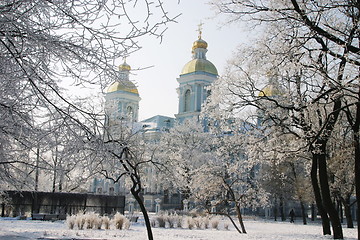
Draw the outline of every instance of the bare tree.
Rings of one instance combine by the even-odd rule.
[[[359,53],[358,41],[359,13],[359,4],[355,1],[300,1],[292,0],[288,2],[274,0],[265,2],[261,1],[232,1],[220,0],[213,1],[221,13],[231,14],[233,22],[242,19],[249,20],[256,24],[268,27],[273,32],[265,31],[268,35],[265,39],[267,43],[262,46],[270,53],[265,59],[271,61],[265,65],[272,65],[281,72],[281,76],[289,79],[293,77],[294,86],[287,82],[286,86],[299,90],[297,98],[303,102],[294,101],[295,105],[288,104],[283,108],[292,110],[291,116],[297,116],[297,125],[304,130],[309,137],[310,149],[313,154],[313,169],[312,173],[313,184],[319,210],[326,213],[321,215],[324,222],[324,234],[330,234],[330,225],[326,223],[327,213],[331,219],[335,238],[343,238],[340,222],[331,199],[328,184],[328,176],[326,168],[326,145],[331,135],[340,113],[344,106],[343,101],[344,92],[347,86],[358,81]],[[315,110],[311,121],[306,117]],[[310,111],[309,102],[314,106]],[[274,57],[281,61],[272,61]],[[316,123],[317,131],[313,128]],[[317,174],[319,178],[319,184],[317,180]],[[278,102],[270,99],[274,103]],[[313,96],[308,95],[312,92]]]
[[[102,117],[89,111],[82,105],[78,105],[60,90],[65,81],[73,85],[80,85],[85,87],[96,84],[102,90],[114,79],[115,73],[113,66],[117,58],[126,56],[141,48],[139,38],[147,35],[161,38],[166,28],[165,24],[175,20],[169,17],[163,6],[161,1],[137,1],[133,2],[121,1],[95,1],[89,0],[79,1],[67,0],[45,1],[31,1],[5,0],[0,3],[0,49],[1,103],[0,101],[2,115],[7,116],[2,123],[0,128],[5,137],[12,138],[21,145],[26,144],[29,148],[36,145],[29,137],[25,144],[25,137],[31,136],[30,131],[35,129],[39,116],[39,112],[49,111],[56,112],[63,118],[75,122],[91,135],[93,131],[84,124],[84,119],[96,119],[102,123]],[[77,116],[69,114],[69,112],[78,111]],[[34,135],[40,131],[32,131]],[[2,161],[3,166],[7,161]],[[26,127],[29,132],[25,132]]]
[[[92,109],[81,102],[77,102],[62,90],[64,86],[77,86],[86,87],[96,85],[102,90],[116,79],[117,74],[113,67],[118,58],[126,57],[141,48],[140,40],[147,36],[161,39],[167,28],[167,23],[174,22],[176,16],[172,18],[164,8],[161,0],[120,1],[114,0],[99,1],[95,0],[3,0],[0,4],[0,110],[2,117],[0,121],[1,143],[0,156],[1,178],[12,184],[19,178],[25,179],[40,167],[49,168],[39,165],[38,142],[44,140],[44,133],[40,128],[44,115],[54,115],[56,119],[61,119],[49,130],[66,129],[79,141],[72,147],[77,147],[84,156],[90,151],[104,148],[103,128],[104,115],[87,109]],[[121,161],[124,154],[130,151],[125,142],[115,151],[109,148]],[[55,158],[54,167],[56,173],[59,167],[64,170],[65,163]],[[65,146],[58,145],[55,140],[54,148],[57,154],[64,150]],[[89,163],[87,171],[95,171],[100,165]],[[25,156],[30,150],[35,157],[30,158]],[[60,187],[64,185],[54,178]],[[135,192],[139,191],[140,186],[136,186]],[[123,172],[134,170],[125,168]],[[89,161],[97,159],[88,157]]]

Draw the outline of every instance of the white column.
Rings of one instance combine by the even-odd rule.
[[[161,208],[160,207],[161,199],[157,198],[158,199],[155,199],[156,204],[155,208],[155,212],[158,213],[159,212]]]
[[[211,201],[211,213],[215,213],[216,211],[216,201]]]
[[[183,210],[184,212],[188,212],[188,205],[189,201],[186,199],[184,199],[183,202]]]

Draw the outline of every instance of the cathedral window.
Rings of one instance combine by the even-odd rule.
[[[130,106],[128,106],[127,109],[127,116],[130,118],[134,117],[133,116],[133,108]]]
[[[191,93],[189,89],[185,91],[184,98],[184,112],[186,112],[190,111],[190,95]]]

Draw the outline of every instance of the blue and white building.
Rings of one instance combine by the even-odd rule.
[[[199,35],[197,40],[193,43],[191,50],[192,54],[192,59],[185,64],[177,80],[179,84],[177,90],[179,98],[179,105],[178,113],[173,117],[157,115],[147,119],[138,122],[140,95],[136,86],[129,78],[131,71],[131,67],[125,62],[119,66],[119,72],[117,78],[108,88],[105,94],[105,111],[106,115],[105,126],[105,136],[110,139],[118,139],[121,129],[124,124],[130,124],[134,128],[145,134],[145,138],[149,141],[155,141],[159,140],[162,134],[169,131],[173,127],[176,122],[182,123],[186,118],[199,118],[202,106],[206,99],[210,93],[209,87],[218,77],[218,72],[214,64],[207,60],[206,56],[208,44],[202,38],[200,29]],[[155,211],[159,203],[166,208],[181,208],[181,197],[179,193],[171,193],[161,188],[161,184],[151,180],[156,178],[156,170],[150,167],[144,171],[148,174],[144,179],[146,183],[143,195],[145,205],[149,211]],[[126,194],[125,188],[123,183],[113,184],[110,180],[102,179],[95,179],[90,187],[90,192],[101,194],[117,194],[122,195]],[[133,200],[129,206],[133,207]],[[128,194],[126,198],[132,198]]]

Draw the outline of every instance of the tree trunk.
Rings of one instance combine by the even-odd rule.
[[[351,111],[348,108],[346,111],[347,117],[350,124],[352,128],[353,133],[354,157],[355,165],[354,169],[355,173],[355,186],[356,200],[357,208],[356,213],[357,225],[358,239],[360,239],[360,226],[359,222],[360,214],[360,141],[359,133],[360,127],[360,88],[359,86],[357,96],[356,109],[355,116],[353,116]],[[359,45],[360,47],[360,43],[359,41]]]
[[[347,223],[347,228],[354,228],[353,220],[351,212],[350,201],[350,196],[346,196],[346,199],[342,199],[342,201],[341,201],[344,207],[344,210]]]
[[[303,201],[300,201],[301,210],[303,222],[304,225],[307,225],[307,217],[304,204]]]
[[[315,215],[315,205],[313,202],[311,205],[311,221],[315,221],[316,216]]]
[[[244,225],[242,216],[240,207],[238,203],[235,204],[238,220],[240,225],[243,233],[247,233]]]
[[[344,219],[343,218],[343,210],[342,206],[341,201],[340,199],[337,199],[337,209],[341,224],[342,224]]]
[[[355,182],[357,207],[356,216],[357,221],[358,239],[360,239],[360,220],[359,222],[360,214],[360,152],[359,133],[358,129],[357,127],[357,131],[353,133],[354,135],[355,156]],[[357,114],[360,114],[360,110],[359,113]]]
[[[35,191],[38,191],[39,174],[39,168],[40,154],[40,150],[38,145],[37,149],[36,158],[36,163],[35,178]]]
[[[275,197],[274,212],[274,221],[277,221],[277,198]]]
[[[151,226],[150,220],[146,209],[144,204],[140,196],[139,197],[139,192],[132,188],[131,187],[131,192],[137,202],[138,203],[142,213],[144,217],[145,224],[147,231],[148,236],[148,240],[153,240],[153,236]]]
[[[327,214],[324,208],[320,191],[317,175],[318,164],[318,160],[317,155],[313,154],[312,157],[311,179],[312,184],[315,198],[316,206],[317,204],[317,209],[321,217],[323,230],[323,234],[326,235],[331,235],[330,222]]]
[[[283,197],[280,197],[280,201],[279,205],[280,211],[281,221],[285,221],[286,219],[284,211],[284,202]]]
[[[327,168],[326,157],[326,144],[324,143],[320,143],[321,145],[320,149],[321,153],[318,156],[319,177],[320,187],[323,204],[326,209],[330,219],[333,231],[334,240],[335,239],[343,239],[343,233],[342,228],[339,217],[333,202],[332,202],[329,185],[328,180]]]
[[[238,233],[242,234],[241,230],[240,230],[234,221],[228,213],[222,212],[213,212],[209,211],[210,214],[216,214],[225,216],[229,218],[229,219],[232,223],[235,228],[238,232]]]

